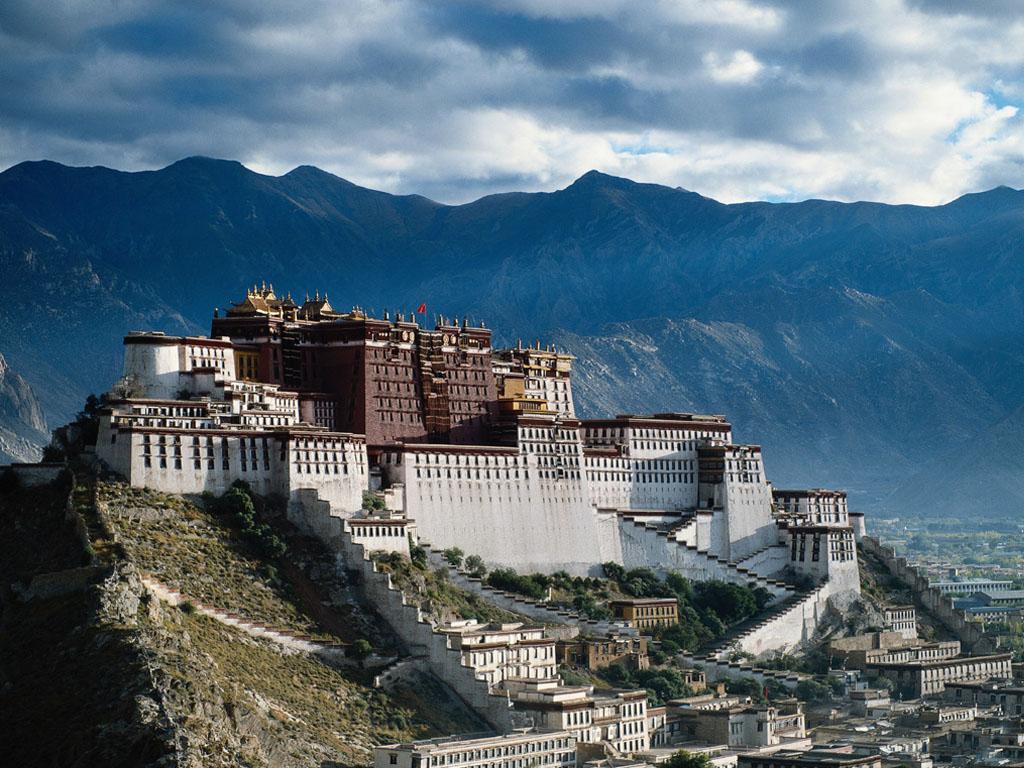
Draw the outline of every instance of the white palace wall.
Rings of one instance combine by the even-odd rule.
[[[525,572],[550,572],[565,570],[575,575],[597,574],[603,561],[621,561],[614,514],[600,513],[590,505],[585,482],[579,469],[565,469],[542,464],[548,457],[519,454],[515,449],[471,450],[447,450],[451,446],[407,446],[403,453],[390,452],[382,457],[382,468],[389,481],[403,483],[405,514],[416,521],[418,534],[437,548],[458,546],[468,554],[480,555],[488,565],[510,566]]]
[[[363,491],[368,487],[368,467],[364,442],[337,433],[295,432],[286,429],[261,432],[223,429],[183,430],[136,427],[121,428],[111,424],[112,415],[104,414],[101,419],[97,449],[97,457],[126,478],[131,485],[176,494],[225,493],[235,480],[245,480],[259,495],[282,495],[292,503],[301,503],[302,490],[311,490],[335,512],[352,512],[361,509]]]

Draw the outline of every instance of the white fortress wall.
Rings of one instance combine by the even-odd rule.
[[[697,500],[696,459],[680,458],[677,454],[655,459],[635,459],[591,450],[585,453],[583,461],[589,484],[592,502],[599,507],[613,508],[678,510],[695,507]]]
[[[171,337],[159,338],[143,343],[142,338],[128,337],[135,343],[125,343],[124,375],[139,387],[142,395],[152,398],[173,398],[179,387],[181,366],[178,344],[171,342]]]
[[[141,390],[141,395],[150,398],[171,399],[183,388],[192,390],[195,386],[192,379],[193,372],[208,371],[218,380],[231,381],[235,379],[234,355],[231,343],[226,340],[201,337],[183,337],[167,336],[161,333],[134,333],[125,338],[124,376]]]
[[[613,536],[614,528],[590,504],[581,469],[548,466],[546,456],[520,454],[514,449],[459,449],[448,446],[405,446],[404,451],[386,451],[381,462],[390,481],[403,483],[405,513],[416,521],[419,534],[437,548],[457,546],[467,553],[481,556],[488,565],[510,566],[524,572],[565,570],[578,575],[597,573],[603,560],[618,560],[618,548]]]

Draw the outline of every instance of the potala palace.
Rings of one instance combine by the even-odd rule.
[[[325,513],[367,548],[403,549],[409,536],[436,549],[456,546],[493,564],[546,573],[598,574],[603,562],[761,586],[792,607],[744,642],[754,654],[792,647],[809,637],[826,608],[860,593],[855,541],[863,533],[863,518],[847,510],[845,492],[774,489],[766,477],[760,446],[734,444],[730,424],[723,416],[672,412],[580,420],[574,411],[571,356],[537,344],[494,350],[490,329],[440,317],[432,329],[420,326],[413,311],[372,317],[358,308],[340,313],[319,293],[298,303],[266,286],[250,289],[242,301],[213,316],[210,336],[180,337],[141,331],[126,336],[124,378],[110,393],[101,418],[97,456],[132,484],[176,494],[221,493],[242,478],[258,493],[286,496],[290,516],[298,525],[317,526]],[[385,520],[362,509],[364,491],[381,493],[390,507]],[[792,584],[797,579],[815,587],[798,591]]]

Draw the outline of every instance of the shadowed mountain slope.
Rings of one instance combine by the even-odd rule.
[[[278,291],[327,290],[334,305],[409,309],[425,301],[432,312],[483,317],[503,341],[552,337],[578,355],[578,401],[582,414],[690,408],[728,413],[740,438],[764,444],[770,474],[779,484],[847,485],[856,504],[879,511],[959,514],[961,510],[933,500],[955,499],[960,472],[943,472],[943,461],[977,443],[976,471],[997,460],[1014,430],[999,427],[1024,404],[1024,193],[1003,187],[932,207],[828,202],[722,204],[694,193],[590,172],[556,193],[504,193],[459,206],[368,190],[307,165],[277,178],[254,173],[235,162],[192,157],[157,171],[133,173],[32,161],[0,173],[0,349],[35,389],[52,424],[72,413],[86,392],[104,389],[119,372],[121,335],[134,328],[204,332],[213,306],[225,306],[256,280],[273,281]],[[1021,512],[1019,498],[997,483],[985,512],[1000,515]]]

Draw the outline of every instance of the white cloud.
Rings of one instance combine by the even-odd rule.
[[[703,58],[704,64],[711,78],[716,82],[730,84],[744,84],[752,82],[764,69],[764,65],[755,58],[750,52],[743,50],[736,50],[729,58],[724,59],[714,52],[708,52]]]

